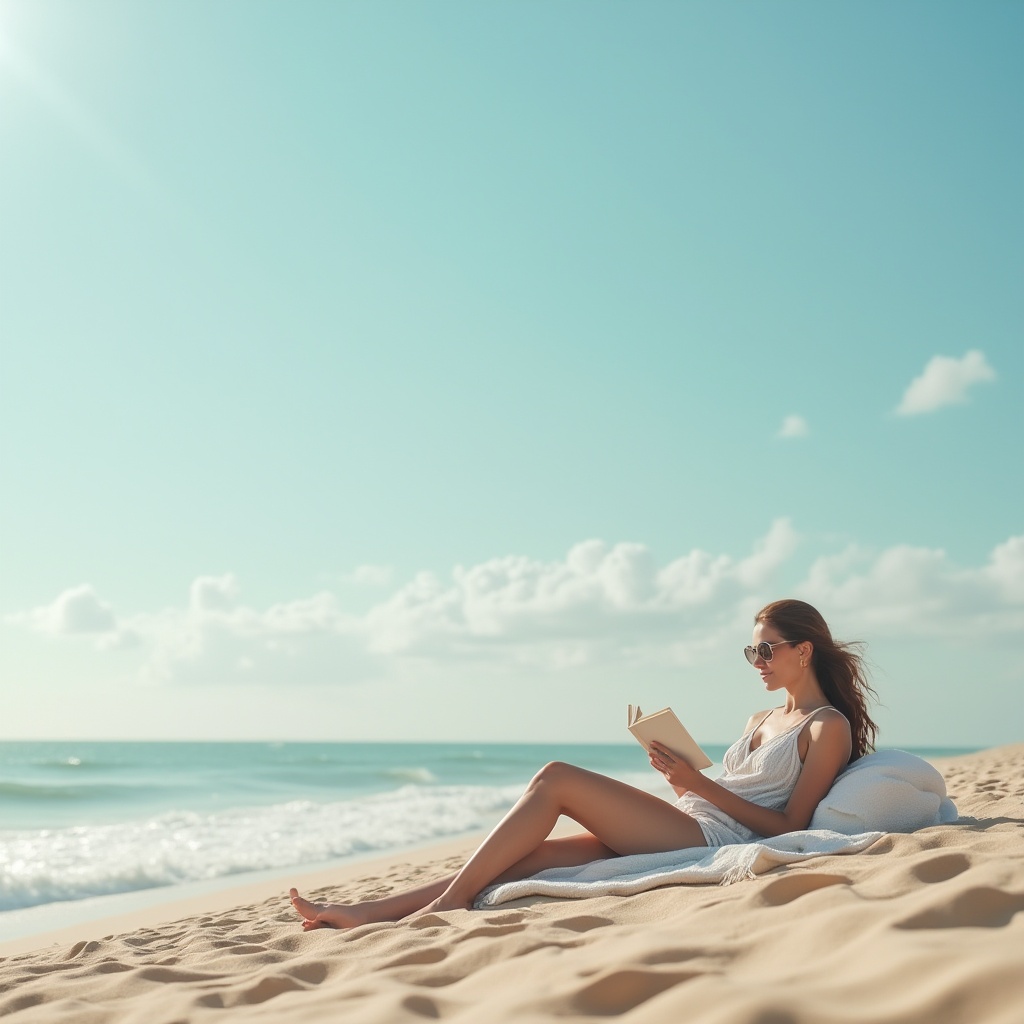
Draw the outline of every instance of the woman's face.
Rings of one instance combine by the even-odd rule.
[[[800,665],[801,655],[797,646],[782,641],[788,640],[775,627],[768,623],[758,622],[754,628],[752,636],[752,645],[756,648],[759,643],[782,644],[773,648],[771,660],[767,661],[758,656],[752,666],[759,672],[767,691],[787,689],[796,684],[805,669]]]

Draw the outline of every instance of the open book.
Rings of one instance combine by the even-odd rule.
[[[648,752],[651,742],[655,741],[687,761],[694,769],[699,770],[709,767],[713,762],[696,743],[671,708],[666,708],[645,716],[638,706],[628,705],[628,729]]]

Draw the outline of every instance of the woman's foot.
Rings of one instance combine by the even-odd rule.
[[[289,894],[292,905],[303,919],[302,926],[305,931],[323,927],[340,928],[350,928],[372,922],[376,919],[361,909],[361,905],[323,904],[312,903],[299,895],[296,889],[291,888]]]

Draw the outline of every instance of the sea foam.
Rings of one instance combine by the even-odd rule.
[[[367,852],[382,851],[487,828],[513,803],[523,789],[517,785],[495,787],[418,785],[409,784],[391,792],[328,804],[302,800],[269,806],[231,809],[212,813],[170,812],[135,822],[50,829],[0,831],[0,911],[222,877],[247,872],[304,865]]]

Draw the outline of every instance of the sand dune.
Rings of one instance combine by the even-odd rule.
[[[440,1019],[487,1022],[623,1019],[630,1022],[698,1021],[721,1024],[857,1024],[865,1021],[1021,1024],[1024,1009],[1024,744],[937,762],[960,812],[975,821],[886,837],[861,854],[821,858],[727,887],[677,886],[632,896],[570,901],[529,900],[493,911],[455,912],[402,924],[370,925],[347,932],[301,932],[282,888],[266,899],[230,909],[215,909],[119,934],[83,925],[81,938],[0,959],[0,1013],[20,1022],[151,1024],[216,1021],[362,1021],[382,1024]],[[343,900],[380,894],[458,865],[461,856],[449,847],[444,857],[432,852],[363,865],[341,881],[313,889],[313,897]]]

